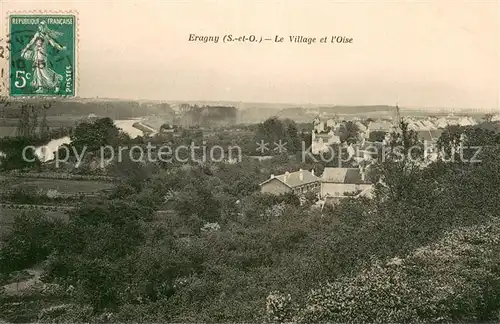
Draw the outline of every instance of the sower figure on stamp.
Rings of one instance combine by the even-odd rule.
[[[58,37],[62,36],[62,33],[57,31],[52,30],[47,27],[43,20],[38,26],[38,30],[25,48],[21,51],[21,56],[28,60],[33,61],[33,77],[31,85],[35,88],[37,88],[36,93],[43,93],[44,89],[54,90],[55,93],[58,93],[60,89],[60,85],[64,77],[48,67],[47,42],[49,44],[58,50],[64,50],[67,48],[59,44],[56,40]]]

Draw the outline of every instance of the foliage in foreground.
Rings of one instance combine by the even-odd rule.
[[[267,314],[272,321],[323,322],[450,322],[459,321],[482,322],[499,320],[500,296],[500,219],[496,218],[487,224],[456,229],[448,233],[436,243],[419,248],[402,258],[395,257],[384,263],[376,262],[353,277],[345,277],[333,282],[327,282],[310,291],[305,304],[298,308],[289,297],[275,292],[267,297]]]
[[[19,218],[18,230],[4,242],[1,252],[3,264],[16,259],[18,268],[45,261],[45,281],[61,286],[63,291],[72,290],[64,301],[72,305],[39,311],[42,322],[49,318],[69,322],[95,321],[188,322],[294,321],[307,322],[336,321],[405,322],[476,321],[499,320],[499,259],[500,151],[494,147],[484,151],[481,164],[435,163],[425,168],[393,162],[379,165],[385,181],[376,191],[376,199],[345,199],[339,205],[321,212],[298,205],[296,197],[271,197],[251,192],[262,175],[273,172],[272,167],[261,164],[188,166],[157,171],[152,175],[140,168],[113,192],[108,203],[83,205],[72,213],[68,223],[47,224],[43,218],[26,222]],[[153,211],[161,207],[175,210],[160,221]],[[205,231],[207,223],[218,224]]]

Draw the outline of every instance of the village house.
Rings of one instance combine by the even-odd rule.
[[[387,121],[379,120],[378,121],[370,122],[368,125],[366,133],[366,138],[369,138],[371,132],[382,132],[389,133],[395,130],[395,126],[391,121]]]
[[[453,115],[455,114],[450,114],[444,118],[446,119],[448,125],[460,125],[460,119],[462,119],[458,116]]]
[[[299,195],[309,192],[319,192],[320,188],[320,179],[314,175],[314,170],[311,171],[299,169],[299,171],[293,172],[286,172],[285,174],[274,176],[276,175],[271,174],[270,178],[260,184],[261,192],[263,193],[267,193],[276,195],[288,193],[293,193]]]
[[[356,121],[355,124],[357,127],[359,131],[359,137],[362,139],[368,139],[368,135],[369,135],[368,129],[364,124],[359,121]]]
[[[466,116],[462,118],[458,121],[458,124],[461,126],[473,126],[477,124],[477,123],[472,117]]]
[[[314,130],[319,133],[325,132],[325,122],[322,121],[317,118],[314,122],[313,125],[313,130]]]
[[[326,123],[326,126],[332,128],[336,127],[337,123],[335,119],[331,118],[329,118]]]
[[[337,168],[329,167],[325,168],[321,180],[321,186],[320,195],[323,199],[327,199],[330,197],[345,197],[354,196],[372,187],[372,185],[366,178],[366,169],[360,166],[359,168]]]
[[[166,123],[159,128],[159,133],[163,135],[168,135],[174,137],[180,137],[182,134],[182,129],[176,125],[173,125]]]
[[[429,119],[423,119],[425,120],[421,120],[421,124],[424,126],[420,129],[423,130],[433,130],[437,129],[437,128],[433,121]]]
[[[341,144],[340,138],[332,129],[327,133],[316,133],[316,130],[313,129],[311,136],[311,152],[314,154],[318,154],[322,152],[327,152],[330,150],[330,146],[336,144]]]
[[[160,133],[174,133],[177,129],[177,127],[173,125],[171,125],[167,123],[161,125],[160,129]]]
[[[436,129],[442,129],[447,127],[448,126],[473,126],[478,124],[477,120],[470,116],[467,116],[459,117],[451,114],[447,116],[437,119],[434,123],[434,128],[430,128],[431,130]]]
[[[438,119],[435,123],[435,124],[438,129],[442,129],[447,127],[448,126],[448,122],[446,118],[444,117],[442,117]]]
[[[104,117],[100,117],[93,113],[90,113],[85,119],[84,121],[91,122],[93,122],[101,118],[102,118]]]
[[[417,122],[418,121],[412,120],[414,119],[410,119],[406,122],[408,122],[408,130],[414,131],[418,131],[420,128],[420,127]]]
[[[331,118],[325,122],[321,121],[319,117],[316,117],[313,122],[313,129],[311,135],[311,150],[312,154],[317,154],[329,152],[331,144],[332,145],[341,143],[339,133],[340,125],[335,119]]]
[[[441,130],[433,129],[435,130],[421,130],[417,131],[417,136],[419,140],[424,141],[428,143],[436,143],[441,135],[443,131]]]
[[[427,119],[420,119],[420,120],[413,118],[409,118],[405,121],[407,121],[409,130],[418,131],[426,130],[426,131],[430,130],[434,130],[438,128],[431,120]]]
[[[155,135],[157,132],[154,128],[144,123],[140,122],[137,122],[132,125],[132,126],[137,129],[143,132],[143,136],[147,137]]]
[[[349,157],[352,158],[356,165],[365,162],[369,163],[373,162],[376,158],[378,156],[383,152],[383,148],[384,144],[379,142],[373,142],[362,139],[359,143],[355,144],[350,144],[345,147],[347,151]]]

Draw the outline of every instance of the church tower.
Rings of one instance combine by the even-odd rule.
[[[393,122],[393,128],[395,132],[400,133],[401,131],[401,122],[402,120],[399,107],[398,102],[396,102],[396,106],[394,111]]]
[[[401,122],[401,119],[400,110],[397,102],[396,101],[395,114],[395,115],[393,119],[394,123],[396,127],[400,127],[399,126]]]

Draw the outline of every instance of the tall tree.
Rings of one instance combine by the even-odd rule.
[[[116,144],[117,140],[119,137],[119,129],[114,124],[113,120],[110,118],[103,118],[92,122],[84,122],[78,125],[71,136],[71,144],[79,151],[85,147],[87,152],[93,152],[99,150],[99,148],[103,146]]]
[[[359,129],[357,125],[354,122],[350,121],[346,121],[348,122],[343,123],[340,130],[340,138],[341,142],[347,142],[348,144],[355,143],[358,141]]]

